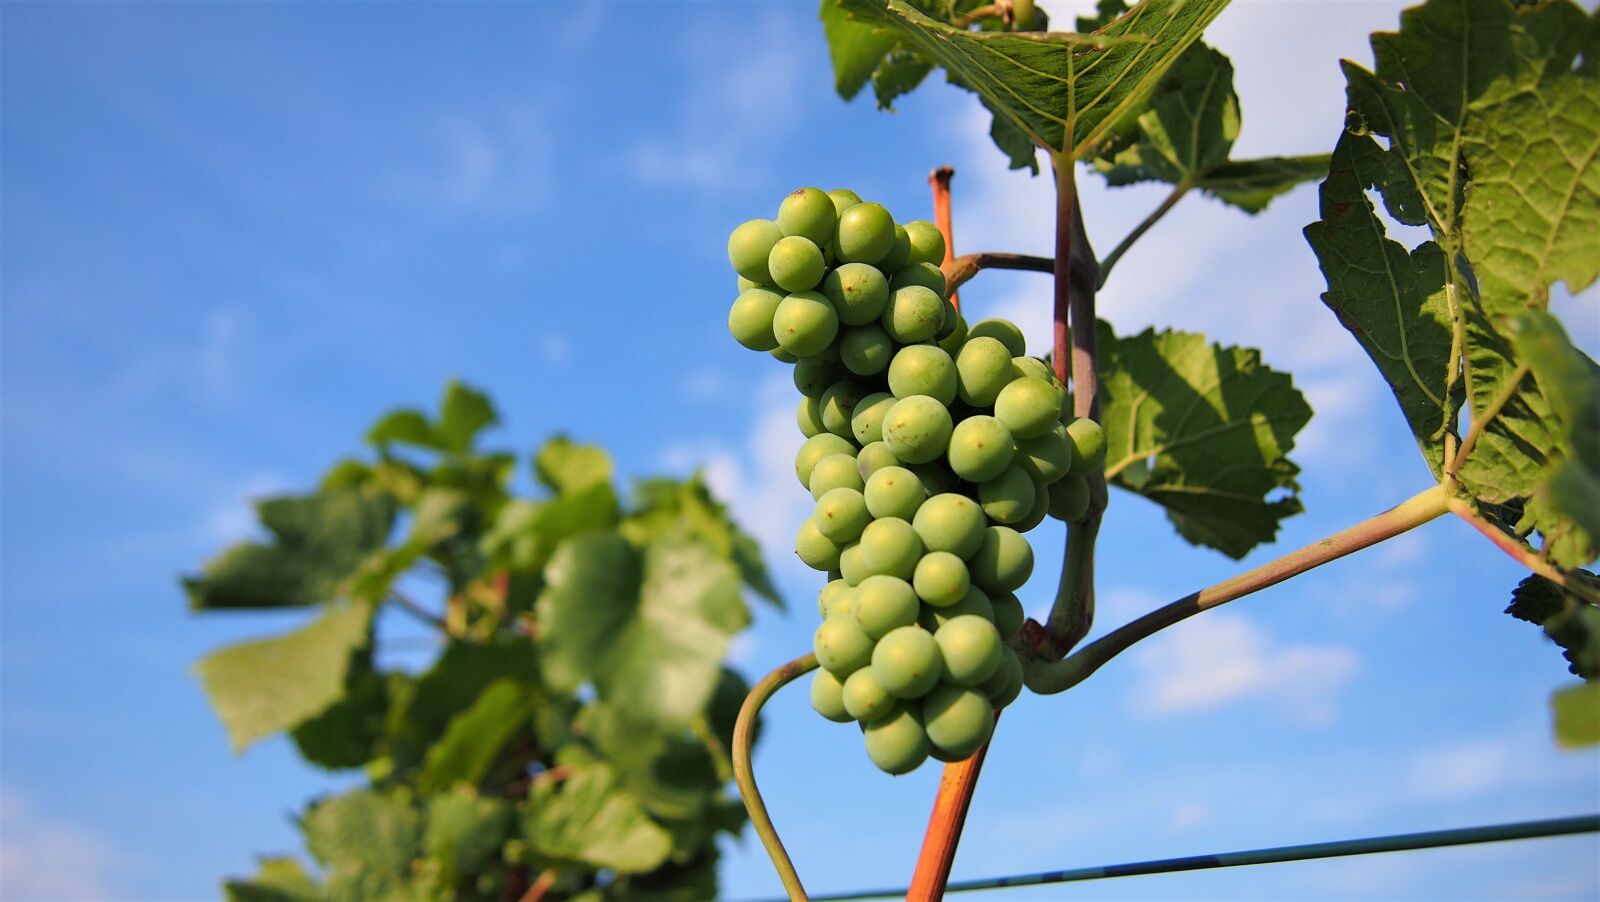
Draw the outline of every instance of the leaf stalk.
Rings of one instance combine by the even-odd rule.
[[[1148,215],[1113,249],[1101,263],[1097,287],[1103,287],[1111,271],[1115,265],[1137,240],[1142,236],[1192,189],[1194,183],[1188,179],[1180,181],[1158,207]]]
[[[1452,497],[1449,502],[1449,511],[1462,519],[1482,534],[1504,552],[1529,570],[1593,604],[1600,604],[1600,593],[1587,583],[1568,579],[1565,572],[1557,568],[1516,537],[1504,531],[1486,519],[1466,500],[1460,497]]]

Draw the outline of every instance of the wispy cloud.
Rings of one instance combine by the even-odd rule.
[[[0,898],[65,900],[72,899],[109,899],[118,897],[116,874],[136,865],[132,856],[90,830],[35,810],[24,798],[5,788],[0,788]]]
[[[471,113],[455,113],[435,124],[435,139],[441,156],[430,182],[440,202],[459,211],[495,214],[524,214],[539,209],[552,192],[558,116],[554,103],[534,101],[523,105],[507,106]]]

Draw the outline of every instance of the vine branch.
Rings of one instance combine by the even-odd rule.
[[[983,269],[1019,270],[1046,273],[1054,273],[1054,258],[999,252],[979,252],[952,258],[947,254],[946,262],[941,267],[946,278],[948,289],[953,292]]]
[[[733,734],[732,763],[733,774],[753,826],[767,851],[792,902],[808,902],[808,896],[770,818],[755,781],[752,762],[752,752],[755,726],[760,709],[778,689],[820,666],[814,653],[809,653],[777,667],[753,686],[740,709]]]
[[[1595,604],[1600,604],[1600,592],[1584,582],[1568,579],[1566,574],[1536,553],[1533,549],[1487,520],[1464,499],[1456,497],[1449,499],[1448,510],[1465,521],[1508,555],[1534,573]]]
[[[1190,191],[1193,183],[1186,179],[1178,183],[1172,192],[1123,239],[1107,256],[1102,262],[1097,287],[1103,287],[1113,267],[1140,237],[1142,236]]]
[[[955,173],[953,167],[943,166],[932,171],[929,176],[929,183],[932,190],[936,226],[944,238],[945,250],[944,258],[940,265],[947,277],[947,292],[952,305],[959,312],[960,304],[956,289],[958,283],[949,282],[949,273],[954,257],[953,228],[951,204],[951,181]]]

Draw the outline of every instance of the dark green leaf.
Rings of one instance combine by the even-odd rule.
[[[319,802],[308,811],[302,823],[307,846],[326,872],[330,894],[337,899],[372,899],[399,900],[415,898],[409,885],[412,861],[421,853],[421,823],[416,811],[407,803],[371,790],[361,789]]]
[[[1558,690],[1551,696],[1551,703],[1556,737],[1559,744],[1569,747],[1581,747],[1600,743],[1600,681],[1592,681]]]
[[[1506,612],[1519,619],[1540,625],[1551,640],[1562,649],[1571,673],[1589,679],[1600,679],[1600,609],[1569,590],[1539,575],[1531,575],[1518,583]],[[1583,570],[1574,570],[1566,575],[1566,579],[1581,583],[1591,588],[1600,588],[1600,582],[1593,574]]]
[[[481,873],[494,863],[513,828],[515,816],[511,805],[504,799],[481,797],[463,786],[454,790],[433,795],[427,801],[423,846],[426,857],[437,869],[437,879],[440,889],[450,891],[447,897],[455,897],[461,882]],[[460,897],[471,898],[473,888],[469,885]]]
[[[320,714],[294,727],[291,734],[303,758],[323,768],[339,769],[363,766],[375,756],[384,731],[389,702],[388,683],[384,676],[372,668],[370,647],[357,653],[347,675],[344,695]]]
[[[1262,158],[1227,162],[1209,169],[1196,185],[1204,192],[1251,214],[1263,210],[1272,199],[1302,183],[1326,177],[1330,166],[1330,154]]]
[[[532,643],[520,637],[502,637],[490,643],[452,642],[427,672],[420,677],[406,699],[392,709],[389,732],[397,756],[403,762],[421,761],[424,750],[444,735],[451,720],[474,704],[490,684],[507,677],[527,687],[539,686],[538,655]]]
[[[692,818],[698,816],[712,794],[721,786],[713,763],[704,745],[683,728],[664,730],[652,722],[632,719],[613,706],[597,703],[585,707],[577,723],[577,729],[599,755],[614,767],[620,781],[652,815],[661,818]]]
[[[854,98],[866,84],[895,43],[892,36],[870,25],[850,20],[837,0],[822,0],[819,12],[833,65],[836,91],[845,101]]]
[[[619,902],[704,902],[718,898],[718,879],[717,872],[718,852],[715,846],[708,843],[700,846],[699,854],[685,862],[669,861],[656,870],[629,878],[613,895]]]
[[[439,418],[434,430],[439,439],[447,449],[460,453],[470,450],[478,433],[485,428],[498,422],[498,416],[487,395],[453,380],[448,383],[441,404]]]
[[[526,734],[539,703],[537,693],[511,677],[503,677],[489,684],[472,705],[452,718],[440,739],[429,748],[422,770],[417,779],[419,790],[425,793],[437,792],[456,782],[477,786],[507,745],[520,734]]]
[[[264,857],[259,860],[259,869],[257,875],[247,880],[230,880],[224,883],[224,895],[226,902],[327,902],[329,895],[304,869],[297,859],[286,857]]]
[[[638,800],[620,786],[614,771],[606,764],[594,763],[577,766],[574,773],[562,781],[536,780],[521,818],[523,835],[532,849],[544,857],[625,873],[652,871],[664,862],[672,848],[671,836],[647,815]]]

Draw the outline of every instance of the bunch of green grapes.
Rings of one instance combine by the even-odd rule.
[[[997,711],[1015,700],[1023,686],[1022,665],[1008,644],[1026,619],[1015,593],[1031,575],[1034,554],[1024,534],[1050,516],[1070,522],[1084,517],[1090,498],[1085,476],[1104,466],[1104,434],[1095,422],[1070,417],[1065,390],[1046,363],[1026,355],[1021,331],[1007,320],[989,319],[969,327],[951,303],[941,269],[946,243],[935,225],[921,220],[898,225],[886,209],[847,190],[803,188],[785,197],[774,220],[749,220],[732,231],[727,248],[741,288],[729,314],[729,330],[742,345],[791,364],[800,399],[796,420],[806,439],[796,457],[796,475],[815,500],[815,511],[799,529],[795,551],[807,565],[830,575],[818,598],[823,621],[813,639],[820,668],[812,682],[812,706],[828,720],[860,724],[871,761],[892,775],[910,772],[930,756],[942,761],[964,760],[988,740]]]

